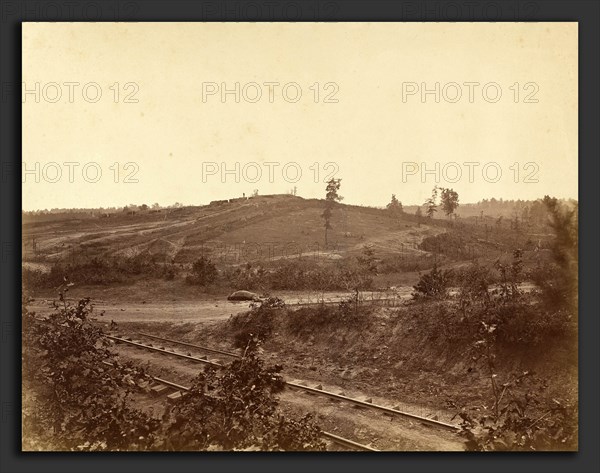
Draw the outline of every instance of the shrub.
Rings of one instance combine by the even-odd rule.
[[[499,346],[522,344],[527,346],[549,342],[553,338],[562,338],[570,333],[575,341],[576,332],[575,327],[561,312],[549,313],[537,304],[535,295],[523,294],[518,286],[522,270],[521,253],[518,249],[513,255],[511,266],[495,264],[500,273],[500,287],[489,291],[487,287],[487,273],[479,269],[472,270],[460,294],[469,294],[468,319],[472,327],[475,322],[479,330],[472,335],[477,338],[472,347],[471,360],[482,363],[489,382],[492,395],[485,407],[473,409],[461,409],[461,433],[467,440],[466,449],[471,450],[556,450],[573,449],[577,441],[577,415],[575,405],[557,401],[548,402],[543,395],[547,383],[534,377],[528,371],[501,380],[497,363]]]
[[[458,233],[452,232],[441,233],[441,234],[424,238],[419,247],[422,250],[442,254],[456,258],[460,258],[466,256],[466,241],[464,237]]]
[[[146,389],[151,380],[146,371],[129,363],[120,363],[115,357],[101,331],[89,321],[93,308],[88,298],[71,305],[61,292],[53,314],[43,320],[27,309],[28,298],[24,297],[22,309],[23,325],[23,444],[26,449],[49,450],[84,450],[89,451],[136,450],[260,449],[267,450],[324,450],[325,446],[320,439],[320,429],[310,415],[297,419],[284,417],[279,410],[276,394],[284,388],[280,366],[266,367],[259,356],[258,337],[250,338],[242,359],[234,361],[219,374],[211,367],[196,377],[190,391],[159,419],[131,406],[129,395],[132,389]],[[278,300],[272,299],[267,306],[280,307]]]
[[[261,265],[253,266],[249,262],[243,266],[225,270],[224,275],[224,279],[228,282],[231,287],[238,288],[243,288],[249,290],[263,290],[267,288],[268,284],[269,274]]]
[[[365,289],[371,286],[373,275],[369,269],[373,266],[365,266],[359,259],[355,263],[346,261],[333,265],[320,265],[310,261],[296,260],[283,262],[268,274],[268,284],[271,289],[276,290],[345,290],[358,288]]]
[[[576,287],[572,277],[564,275],[564,270],[558,264],[545,262],[529,270],[528,275],[529,279],[539,288],[542,301],[547,307],[562,308],[569,308],[571,312],[575,312],[577,293],[575,290]]]
[[[459,289],[457,297],[458,311],[464,321],[468,321],[473,326],[479,326],[482,322],[496,327],[495,335],[498,341],[510,345],[536,345],[544,343],[554,336],[573,336],[576,332],[576,325],[572,317],[559,308],[539,304],[538,295],[523,292],[520,286],[522,278],[522,251],[514,250],[511,264],[495,263],[494,268],[482,266],[475,264],[454,273],[454,278],[459,285]],[[473,330],[473,337],[478,333]]]
[[[493,291],[494,293],[499,295],[504,301],[513,300],[521,296],[522,292],[519,286],[522,281],[523,271],[523,260],[522,262],[523,252],[520,248],[513,251],[513,260],[510,265],[502,264],[499,260],[495,262],[495,267],[499,270],[500,278],[499,289]]]
[[[577,405],[569,400],[545,400],[542,395],[547,388],[547,382],[526,371],[506,378],[506,382],[500,383],[495,376],[491,378],[494,385],[493,396],[490,408],[462,409],[459,413],[461,420],[459,434],[466,439],[465,449],[472,451],[524,451],[573,450],[577,448],[578,430],[577,420],[578,416]]]
[[[25,268],[23,272],[23,280],[26,286],[31,289],[40,288],[58,288],[67,280],[72,281],[80,285],[106,285],[124,281],[131,276],[147,275],[160,277],[165,270],[156,262],[156,256],[144,251],[131,256],[121,256],[105,257],[95,256],[90,258],[73,261],[60,260],[55,262],[46,273]]]
[[[366,327],[371,320],[371,315],[373,310],[372,306],[363,306],[358,299],[357,293],[340,302],[337,306],[333,305],[320,304],[314,307],[304,307],[294,310],[289,310],[286,319],[288,330],[294,334],[308,334],[325,329],[345,328],[354,329],[360,329]]]
[[[550,310],[537,304],[534,298],[530,296],[525,296],[522,301],[499,305],[494,312],[493,322],[497,324],[498,329],[498,341],[512,345],[535,346],[543,345],[553,338],[569,339],[576,343],[577,328],[576,321],[569,312],[562,309]]]
[[[153,447],[159,421],[130,406],[128,399],[131,388],[144,385],[149,381],[146,372],[130,363],[120,364],[110,351],[100,329],[91,324],[89,318],[93,308],[88,298],[80,300],[76,305],[68,303],[61,291],[59,303],[55,303],[53,315],[40,320],[24,306],[23,369],[25,385],[31,388],[23,391],[29,395],[23,405],[23,431],[30,437],[41,439],[46,449],[71,450],[145,450]],[[31,395],[35,390],[36,396],[32,399]]]
[[[421,276],[418,283],[414,287],[413,298],[425,297],[429,298],[444,299],[447,295],[447,290],[450,284],[452,274],[451,270],[438,269],[437,265],[434,265],[431,271]]]
[[[242,359],[233,361],[220,375],[213,367],[208,367],[194,379],[191,390],[173,406],[164,419],[168,425],[165,442],[168,449],[181,450],[215,449],[236,450],[260,449],[265,450],[325,450],[325,445],[320,439],[320,430],[309,415],[297,420],[284,418],[279,411],[276,394],[282,391],[285,384],[280,374],[281,365],[266,367],[258,355],[258,343],[255,337],[249,341]]]
[[[235,315],[230,321],[234,334],[234,344],[238,347],[244,347],[254,338],[262,342],[269,338],[273,330],[277,316],[285,307],[284,301],[276,297],[270,297],[265,300],[260,302],[251,304],[251,310],[247,312]]]
[[[186,279],[187,283],[205,286],[211,284],[216,280],[218,273],[215,265],[211,260],[203,256],[202,256],[193,263],[191,273]]]

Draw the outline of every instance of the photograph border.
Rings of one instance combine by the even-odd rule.
[[[334,468],[349,472],[368,469],[381,471],[539,472],[600,472],[599,358],[600,312],[598,284],[600,263],[598,243],[600,190],[597,180],[600,175],[600,103],[599,88],[600,2],[555,0],[523,1],[476,1],[328,0],[281,1],[286,8],[276,8],[273,0],[238,1],[160,0],[100,0],[77,2],[66,0],[9,1],[0,3],[0,176],[0,246],[2,253],[0,284],[0,358],[2,378],[0,384],[0,471],[4,473],[31,472],[97,472],[134,470],[149,473],[168,471],[178,472],[207,471],[268,471],[304,472],[313,468]],[[575,453],[470,453],[466,452],[298,453],[191,453],[127,452],[119,453],[21,452],[21,326],[19,305],[21,301],[21,160],[22,154],[21,109],[22,21],[93,21],[211,21],[300,21],[395,22],[500,21],[505,22],[570,21],[579,23],[578,79],[580,256],[579,271],[579,452]]]

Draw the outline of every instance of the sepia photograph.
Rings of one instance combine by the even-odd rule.
[[[578,24],[574,22],[176,22],[23,22],[22,31],[22,161],[21,451],[28,452],[341,452],[508,452],[579,451],[578,305]]]

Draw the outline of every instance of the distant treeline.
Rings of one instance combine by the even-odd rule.
[[[530,200],[508,200],[491,198],[489,199],[484,199],[476,203],[461,203],[455,212],[460,218],[479,217],[492,217],[496,218],[501,217],[508,220],[517,218],[521,220],[541,223],[546,220],[547,211],[542,199]],[[573,199],[559,199],[560,203],[572,208],[577,205],[577,201]],[[414,205],[412,206],[404,206],[405,212],[414,214],[419,206]]]

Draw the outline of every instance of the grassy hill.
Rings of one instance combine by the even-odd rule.
[[[139,211],[135,213],[119,212],[108,214],[97,212],[50,216],[29,216],[23,224],[23,261],[53,261],[79,257],[130,255],[146,251],[165,261],[180,263],[189,263],[205,253],[231,262],[264,258],[276,259],[300,255],[319,254],[340,257],[359,252],[364,245],[372,245],[381,255],[421,251],[416,248],[424,237],[435,235],[445,230],[438,224],[418,224],[412,215],[392,218],[386,210],[338,204],[333,213],[328,248],[324,249],[323,202],[315,199],[308,200],[290,195],[277,195],[214,203],[208,206]]]
[[[162,292],[169,299],[174,294],[189,296],[190,284],[208,291],[226,292],[237,289],[262,291],[275,290],[344,290],[357,284],[366,289],[413,286],[424,272],[436,266],[451,269],[466,267],[475,262],[492,267],[497,259],[509,265],[515,249],[523,250],[523,262],[528,269],[551,259],[552,234],[548,226],[515,226],[509,221],[475,219],[417,218],[414,214],[402,213],[395,216],[385,209],[338,204],[334,208],[326,248],[324,244],[323,201],[287,195],[273,195],[216,202],[206,206],[107,212],[85,210],[51,214],[25,214],[23,225],[23,277],[25,286],[31,288],[55,288],[63,283],[65,277],[81,286],[113,288],[129,285],[128,294]],[[195,272],[193,265],[203,255],[216,267],[217,278],[208,283],[193,279]]]

